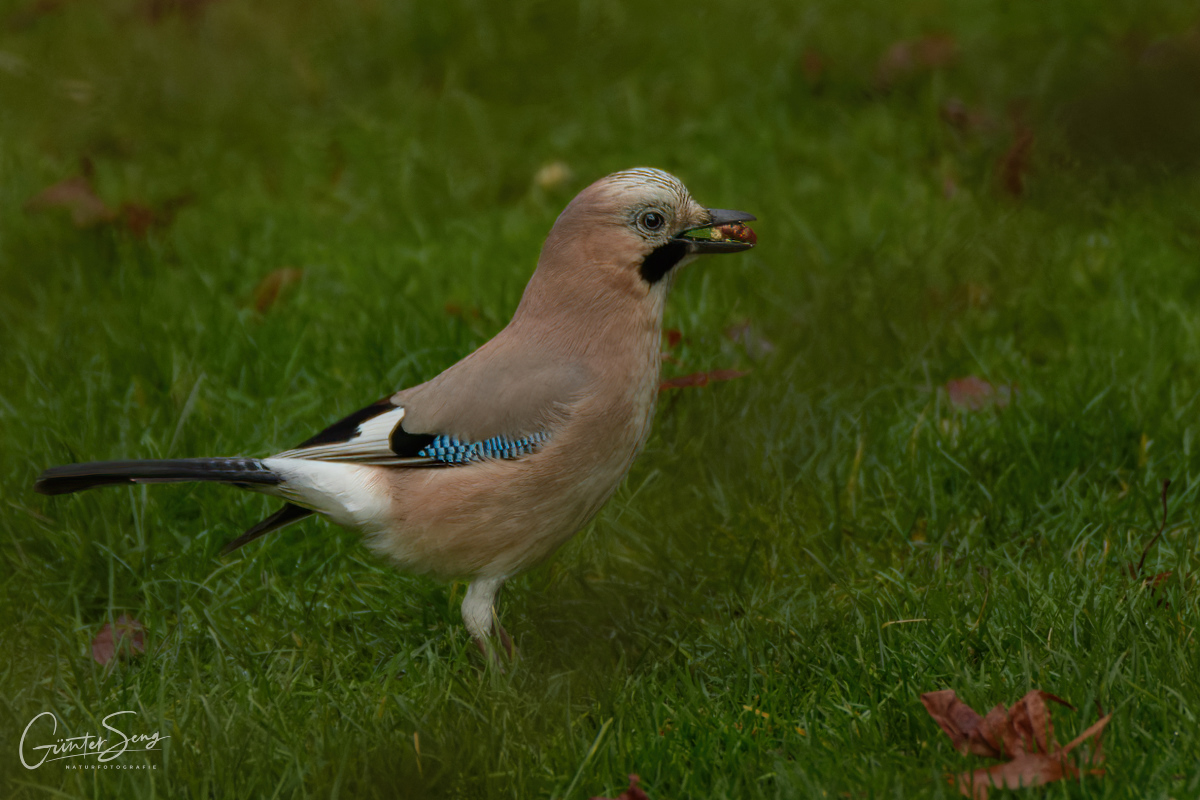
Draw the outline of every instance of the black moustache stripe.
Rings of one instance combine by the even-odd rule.
[[[688,247],[686,243],[675,240],[671,240],[654,250],[645,257],[640,267],[640,274],[646,282],[652,285],[663,279],[688,253]]]

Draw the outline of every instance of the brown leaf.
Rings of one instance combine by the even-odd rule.
[[[662,381],[659,386],[660,390],[679,388],[698,387],[705,387],[711,382],[717,382],[733,380],[749,374],[749,372],[731,369],[719,369],[706,372],[698,372]]]
[[[958,698],[953,690],[948,689],[921,695],[921,700],[928,712],[950,738],[954,747],[961,752],[997,758],[1001,757],[1001,748],[990,741],[979,728],[985,720],[969,706]],[[995,709],[986,717],[989,722],[997,709]],[[1003,706],[998,706],[1000,713],[1004,714]]]
[[[1052,694],[1033,689],[1009,709],[1009,726],[1012,733],[1011,738],[1006,735],[1006,751],[1010,757],[1018,757],[1022,754],[1049,754],[1055,748],[1052,721],[1045,704],[1046,699],[1071,709],[1069,704]]]
[[[254,309],[261,314],[265,314],[276,302],[284,289],[299,282],[303,276],[303,270],[292,267],[282,267],[272,271],[261,280],[254,291]]]
[[[649,800],[648,796],[638,785],[640,782],[640,777],[636,774],[630,774],[628,777],[630,782],[629,787],[618,796],[615,800]],[[610,800],[609,798],[597,797],[593,797],[589,800]]]
[[[959,700],[952,689],[924,694],[921,699],[930,714],[948,735],[957,750],[992,757],[1009,757],[1006,763],[957,775],[957,785],[963,795],[978,800],[986,800],[989,789],[994,787],[1013,788],[1029,787],[1079,775],[1079,769],[1067,759],[1071,752],[1086,740],[1101,733],[1111,716],[1104,716],[1063,748],[1055,742],[1050,712],[1046,705],[1047,700],[1073,709],[1071,705],[1055,695],[1039,690],[1031,690],[1008,710],[999,704],[983,718]],[[1093,755],[1082,763],[1097,764],[1103,759],[1098,739]],[[1104,774],[1102,769],[1092,769],[1091,774]]]
[[[1074,778],[1078,776],[1078,770],[1063,759],[1042,754],[1023,754],[1013,760],[987,768],[958,774],[958,787],[962,795],[977,800],[987,800],[990,788],[1025,788],[1037,786],[1065,778]]]
[[[107,206],[96,194],[89,177],[81,175],[66,179],[46,188],[25,203],[26,211],[62,209],[68,211],[76,227],[85,228],[112,221],[117,218],[117,212]]]
[[[1009,404],[1014,388],[1007,385],[995,386],[976,376],[969,376],[961,379],[953,379],[947,382],[944,387],[952,405],[970,411],[978,411],[988,407],[1003,408]]]
[[[665,330],[665,334],[667,341],[667,345],[669,349],[673,349],[681,343],[683,339],[682,333],[677,329],[671,329]]]
[[[997,162],[996,171],[1000,187],[1006,193],[1015,198],[1023,195],[1026,187],[1025,178],[1030,166],[1030,160],[1034,137],[1031,130],[1021,126],[1016,132],[1013,143]]]
[[[92,642],[92,652],[94,660],[103,666],[109,663],[116,657],[127,657],[145,652],[144,628],[139,621],[122,614],[114,623],[105,623]]]

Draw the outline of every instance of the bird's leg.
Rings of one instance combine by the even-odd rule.
[[[468,587],[461,609],[464,623],[481,652],[493,660],[498,660],[490,644],[489,640],[494,629],[498,634],[501,642],[510,660],[513,652],[511,640],[498,619],[495,610],[496,599],[504,582],[504,578],[488,578],[474,581]]]

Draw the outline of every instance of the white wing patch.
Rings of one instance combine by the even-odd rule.
[[[392,450],[390,438],[393,432],[405,417],[405,410],[402,406],[361,422],[354,435],[345,441],[319,444],[290,450],[279,453],[274,458],[302,459],[319,461],[350,462],[366,465],[415,465],[432,463],[432,459],[424,457],[400,457]]]

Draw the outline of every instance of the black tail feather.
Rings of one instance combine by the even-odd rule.
[[[271,485],[280,483],[282,479],[256,459],[242,458],[195,458],[184,459],[97,462],[57,466],[44,471],[34,484],[35,491],[49,495],[65,494],[101,486],[137,483],[208,481],[242,484]]]
[[[223,547],[221,555],[225,555],[266,534],[284,527],[312,515],[314,511],[292,504],[288,503],[272,515],[253,526],[240,536]]]

